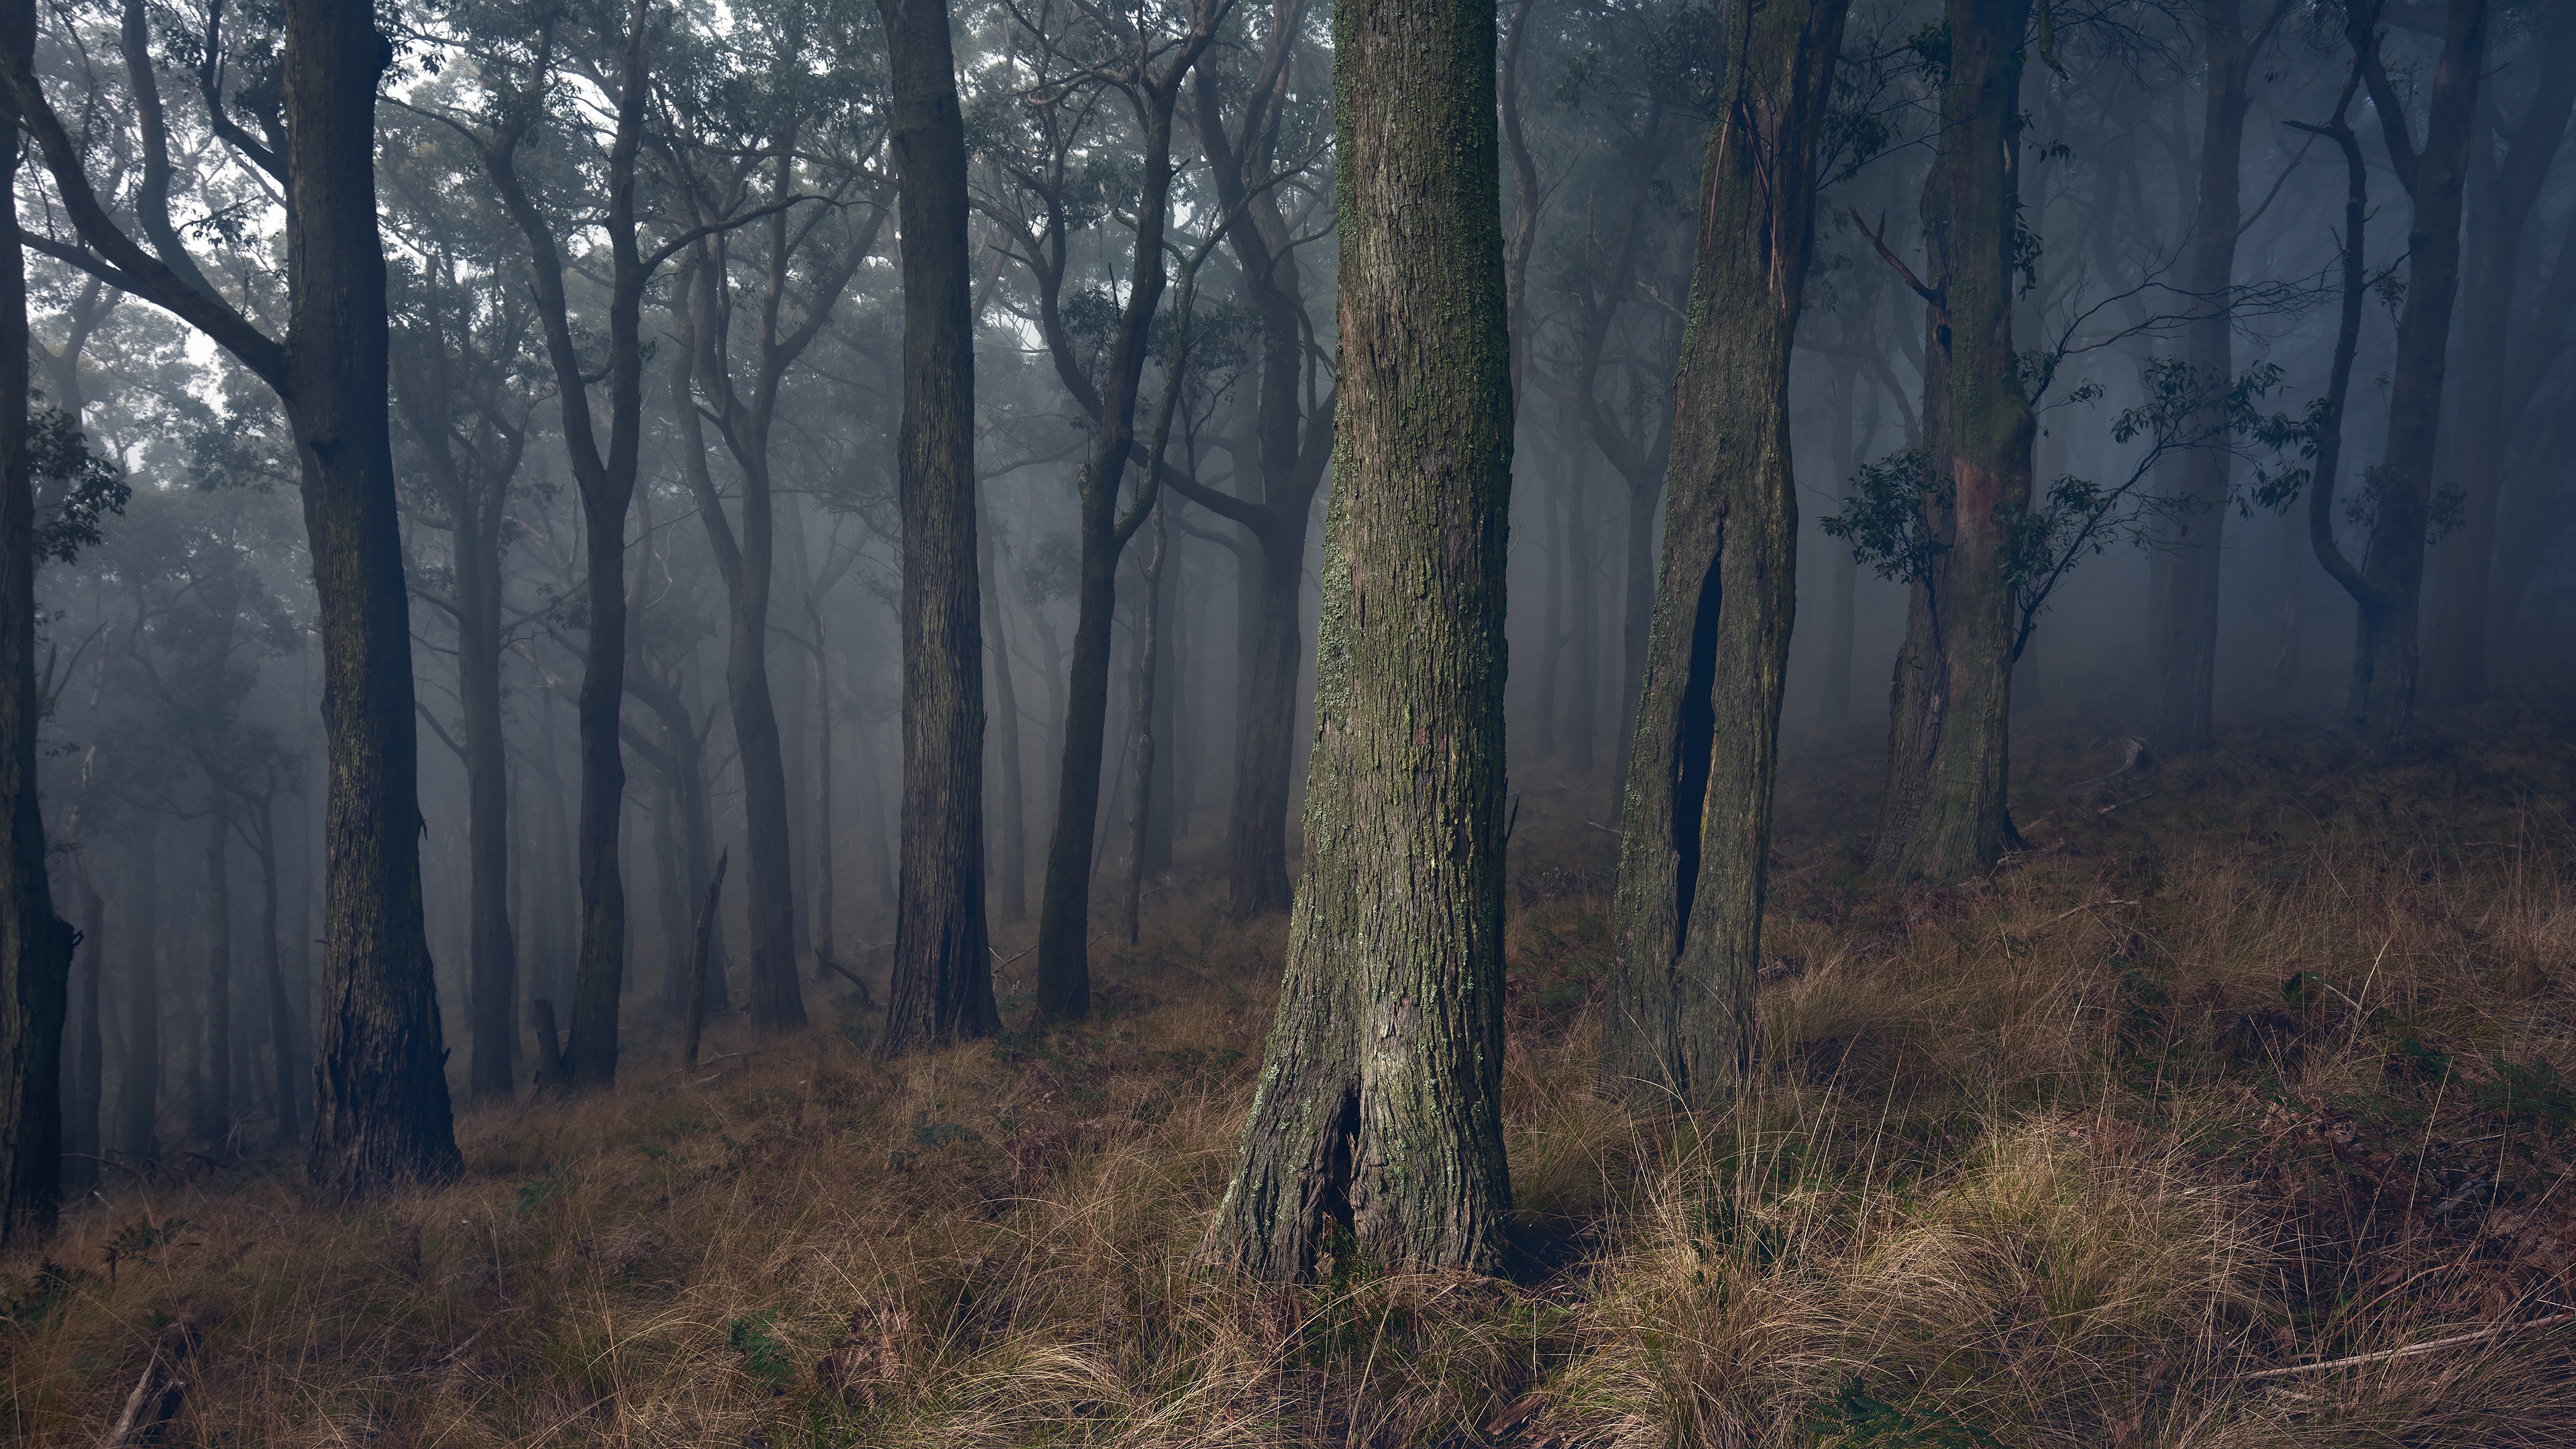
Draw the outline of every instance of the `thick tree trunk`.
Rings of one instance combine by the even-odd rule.
[[[1599,1072],[1605,1088],[1708,1108],[1724,1104],[1749,1063],[1780,710],[1795,597],[1798,516],[1789,424],[1789,368],[1811,247],[1815,142],[1828,108],[1847,0],[1787,0],[1729,22],[1724,71],[1731,79],[1707,146],[1690,314],[1677,375],[1662,564],[1630,758],[1613,923],[1616,960],[1605,1005]]]
[[[2203,115],[2190,281],[2194,309],[2187,327],[2188,360],[2205,403],[2194,430],[2215,431],[2221,396],[2234,383],[2232,307],[2228,304],[2241,221],[2242,147],[2249,104],[2248,71],[2271,26],[2246,33],[2239,0],[2200,0],[2200,24],[2206,60]],[[2223,535],[2232,484],[2233,452],[2214,443],[2184,452],[2178,494],[2170,500],[2172,537],[2162,555],[2165,589],[2160,632],[2155,640],[2158,702],[2148,736],[2158,754],[2171,756],[2211,746]]]
[[[2418,683],[2419,604],[2452,318],[2459,282],[2461,204],[2476,93],[2484,60],[2488,17],[2486,0],[2449,0],[2441,58],[2436,67],[2423,148],[2414,149],[2404,105],[2382,69],[2370,30],[2377,8],[2350,0],[2347,13],[2368,8],[2370,15],[2355,15],[2346,33],[2363,59],[2372,99],[2399,176],[2412,196],[2406,299],[2399,321],[2376,506],[2360,572],[2382,605],[2362,610],[2347,710],[2348,725],[2374,750],[2395,751],[2411,744]]]
[[[390,53],[371,6],[348,0],[288,0],[282,96],[289,138],[291,325],[283,401],[294,424],[322,625],[325,720],[331,763],[325,832],[327,844],[326,985],[316,1124],[308,1166],[316,1185],[341,1198],[365,1197],[397,1183],[443,1179],[458,1170],[439,1016],[422,912],[413,674],[388,410],[388,312],[373,174],[376,82]]]
[[[973,446],[974,374],[966,151],[946,0],[879,0],[890,44],[904,300],[904,399],[896,456],[903,535],[903,783],[900,881],[885,1052],[890,1055],[988,1035],[998,1029],[984,902],[982,770],[985,727]]]
[[[1948,0],[1951,63],[1941,102],[1942,149],[1924,191],[1924,216],[1933,303],[1926,371],[1925,425],[1935,474],[1952,484],[1949,507],[1927,498],[1932,533],[1941,549],[1911,586],[1907,637],[1896,668],[1889,766],[1873,846],[1874,868],[1900,880],[1952,881],[1989,871],[2015,838],[2006,807],[2014,603],[2006,576],[2011,520],[2029,501],[2035,424],[2013,350],[2011,245],[2017,205],[2014,185],[2023,38],[2030,0]]]
[[[61,1050],[74,945],[74,931],[56,915],[51,897],[38,786],[38,738],[43,712],[36,677],[35,522],[33,484],[27,457],[28,337],[25,271],[15,204],[18,149],[14,144],[0,171],[9,193],[0,222],[0,1244],[50,1231],[57,1216],[63,1147]],[[15,66],[30,64],[34,28],[29,6],[15,5],[0,38]],[[0,106],[15,139],[15,112]]]
[[[1232,1181],[1209,1232],[1208,1254],[1258,1278],[1308,1277],[1335,1222],[1375,1264],[1473,1266],[1494,1260],[1511,1200],[1500,1126],[1506,544],[1512,425],[1496,147],[1495,10],[1491,0],[1340,0],[1335,13],[1341,387],[1337,481],[1327,527],[1314,746],[1309,766],[1304,851],[1280,1006]]]

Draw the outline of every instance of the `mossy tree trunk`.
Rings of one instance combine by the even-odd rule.
[[[901,865],[885,1052],[889,1054],[988,1035],[998,1028],[985,914],[982,773],[985,729],[973,463],[974,375],[966,152],[946,0],[880,0],[892,72],[904,314],[904,397],[897,452],[903,555],[901,626],[903,648]]]
[[[1694,278],[1676,385],[1662,555],[1627,778],[1613,929],[1617,952],[1604,1019],[1600,1077],[1617,1090],[1641,1085],[1693,1106],[1722,1105],[1748,1060],[1780,712],[1794,600],[1798,517],[1788,415],[1789,368],[1811,247],[1816,138],[1827,110],[1847,0],[1790,0],[1729,15],[1723,71],[1730,79],[1707,145]]]
[[[2030,502],[2034,417],[2019,376],[2011,329],[2019,98],[2030,0],[1948,0],[1950,58],[1941,98],[1942,150],[1925,185],[1923,207],[1930,278],[1922,286],[1930,311],[1923,411],[1934,477],[1948,483],[1923,499],[1932,554],[1911,582],[1907,634],[1897,662],[1892,699],[1889,764],[1872,851],[1876,870],[1901,880],[1950,881],[1984,873],[2015,839],[2006,801],[2013,600],[2007,572],[2012,518]]]
[[[1261,1279],[1309,1276],[1334,1224],[1347,1225],[1358,1251],[1379,1263],[1471,1266],[1493,1260],[1511,1201],[1499,1120],[1506,554],[1512,419],[1500,230],[1493,0],[1339,0],[1335,20],[1340,369],[1335,488],[1327,522],[1315,729],[1304,818],[1306,845],[1292,916],[1284,987],[1234,1176],[1205,1245],[1208,1256]]]

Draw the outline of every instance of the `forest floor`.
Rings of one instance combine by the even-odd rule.
[[[1345,1258],[1319,1286],[1275,1291],[1193,1271],[1191,1256],[1225,1181],[1267,1023],[1285,921],[1229,926],[1206,885],[1159,894],[1139,948],[1101,950],[1094,1019],[1041,1033],[1016,998],[1000,1039],[886,1066],[865,1052],[873,1014],[818,986],[810,1036],[762,1042],[727,1033],[695,1073],[648,1045],[612,1096],[469,1112],[461,1182],[354,1211],[312,1201],[283,1157],[178,1181],[109,1183],[40,1258],[0,1261],[0,1429],[27,1445],[98,1444],[161,1342],[192,1345],[171,1443],[254,1446],[1039,1444],[2156,1446],[2576,1444],[2576,731],[2500,709],[2397,765],[2367,763],[2310,734],[2248,732],[2107,797],[2063,790],[2118,763],[2110,743],[2034,729],[2015,760],[2027,846],[1986,885],[1899,897],[1863,877],[1855,854],[1880,756],[1862,735],[1796,739],[1783,786],[1756,1081],[1731,1114],[1694,1120],[1633,1115],[1590,1084],[1612,839],[1576,790],[1526,784],[1510,878],[1507,1120],[1518,1237],[1503,1277],[1385,1271]]]

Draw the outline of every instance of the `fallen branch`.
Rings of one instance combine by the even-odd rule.
[[[2246,1381],[2274,1378],[2362,1365],[2422,1354],[2460,1345],[2494,1339],[2522,1329],[2540,1329],[2576,1320],[2576,1311],[2531,1321],[2500,1324],[2485,1329],[2422,1343],[2303,1365],[2296,1365],[2254,1372],[2243,1376]]]
[[[200,1339],[196,1316],[185,1313],[163,1328],[156,1339],[150,1357],[113,1427],[100,1443],[100,1449],[121,1449],[128,1444],[153,1441],[178,1414],[189,1383],[178,1375]]]

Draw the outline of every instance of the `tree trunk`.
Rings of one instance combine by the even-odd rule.
[[[122,989],[127,1010],[116,1113],[118,1127],[116,1147],[128,1156],[142,1161],[158,1156],[157,1130],[162,1066],[160,1036],[161,1001],[158,974],[158,823],[146,813],[134,820],[127,837],[126,887],[131,945]]]
[[[1181,488],[1184,495],[1244,528],[1260,552],[1261,567],[1238,574],[1238,625],[1246,640],[1238,655],[1243,677],[1226,848],[1230,914],[1241,920],[1290,909],[1287,829],[1296,760],[1296,730],[1304,702],[1298,689],[1303,661],[1302,586],[1310,514],[1334,445],[1332,394],[1311,411],[1311,330],[1293,227],[1266,182],[1277,130],[1262,120],[1279,79],[1292,61],[1307,12],[1303,0],[1274,6],[1260,74],[1239,135],[1227,132],[1212,78],[1202,73],[1195,93],[1196,129],[1222,208],[1243,218],[1228,229],[1227,244],[1260,324],[1260,363],[1252,403],[1260,489],[1259,501],[1217,495],[1198,487]]]
[[[501,706],[502,604],[500,545],[502,502],[498,489],[460,487],[455,493],[450,520],[455,541],[458,669],[468,795],[469,947],[469,996],[473,1013],[468,1090],[478,1098],[508,1098],[514,1089],[518,1034],[518,966],[509,910],[508,767]]]
[[[1788,0],[1729,23],[1724,71],[1732,80],[1707,145],[1690,316],[1679,360],[1662,564],[1630,758],[1613,923],[1617,957],[1605,1006],[1599,1072],[1605,1087],[1708,1108],[1722,1106],[1749,1064],[1779,720],[1795,596],[1798,517],[1789,425],[1789,368],[1812,239],[1814,149],[1826,113],[1847,0]]]
[[[2192,426],[2203,434],[2218,430],[2223,395],[2234,383],[2231,289],[2241,222],[2241,170],[2250,67],[2272,28],[2268,22],[2249,35],[2243,26],[2242,0],[2199,0],[2206,69],[2190,285],[2194,301],[2187,332],[2188,360],[2203,404]],[[2184,451],[2178,494],[2173,499],[2172,538],[2164,551],[2165,595],[2156,647],[2158,702],[2148,736],[2159,755],[2175,755],[2210,748],[2224,527],[2232,488],[2233,451],[2215,442]]]
[[[75,936],[53,910],[38,785],[38,749],[43,710],[36,679],[35,506],[26,445],[29,347],[25,273],[15,203],[19,148],[13,145],[0,173],[10,187],[0,230],[0,1244],[50,1231],[57,1216],[63,1146],[61,1049]],[[32,64],[33,7],[14,3],[0,38],[14,67]]]
[[[1935,476],[1950,482],[1950,502],[1927,496],[1929,532],[1940,547],[1910,589],[1908,633],[1897,664],[1889,765],[1872,852],[1875,869],[1900,880],[1953,881],[1989,871],[2015,838],[2006,807],[2013,603],[2007,575],[2012,518],[2030,502],[2034,421],[2012,346],[2012,249],[2023,32],[2031,0],[1948,0],[1951,64],[1942,92],[1941,133],[1946,141],[1924,189],[1924,219],[1933,295],[1924,416]]]
[[[1180,682],[1178,648],[1180,638],[1179,597],[1180,573],[1177,549],[1165,536],[1165,524],[1157,515],[1155,551],[1162,560],[1149,572],[1151,595],[1148,612],[1152,641],[1147,669],[1151,671],[1150,716],[1145,723],[1156,747],[1148,753],[1151,766],[1145,817],[1145,834],[1139,850],[1145,872],[1155,876],[1167,875],[1172,870],[1176,839],[1183,825],[1177,794],[1180,738],[1177,731]]]
[[[231,823],[218,798],[206,817],[208,832],[205,851],[208,1009],[203,1025],[207,1057],[207,1091],[204,1105],[218,1145],[228,1145],[232,1127],[233,1043],[231,992],[233,935],[228,863]]]
[[[2381,604],[2361,611],[2347,712],[2349,727],[2374,750],[2397,751],[2411,743],[2417,690],[2420,593],[2452,317],[2458,288],[2461,202],[2479,74],[2485,59],[2487,0],[2450,0],[2422,150],[2414,149],[2403,103],[2381,68],[2374,31],[2377,7],[2349,0],[2347,35],[2360,58],[2396,171],[2412,197],[2405,306],[2400,316],[2373,520],[2360,571]]]
[[[2498,504],[2515,416],[2508,411],[2507,354],[2511,322],[2531,309],[2515,305],[2521,243],[2550,165],[2560,150],[2576,100],[2576,5],[2552,8],[2535,93],[2510,134],[2500,163],[2483,136],[2477,138],[2465,190],[2468,249],[2460,301],[2459,378],[2451,390],[2454,406],[2453,472],[2460,484],[2462,524],[2443,544],[2430,619],[2431,666],[2426,693],[2439,704],[2462,705],[2481,701],[2489,693],[2490,613],[2497,545]]]
[[[1098,395],[1093,451],[1078,474],[1080,559],[1076,623],[1056,817],[1048,854],[1036,949],[1037,996],[1040,1013],[1056,1019],[1078,1019],[1088,1013],[1090,908],[1106,732],[1117,570],[1124,548],[1156,503],[1163,456],[1158,449],[1145,455],[1135,503],[1122,517],[1117,503],[1136,444],[1134,420],[1152,322],[1167,284],[1164,253],[1172,178],[1172,119],[1183,77],[1211,37],[1196,23],[1159,74],[1148,64],[1134,84],[1144,139],[1130,280]],[[1052,335],[1059,373],[1066,370],[1066,353]],[[1167,390],[1187,386],[1177,371],[1166,378]]]
[[[946,0],[880,0],[892,75],[904,310],[904,398],[897,448],[899,506],[902,515],[903,771],[900,884],[885,1050],[888,1055],[989,1035],[998,1029],[984,902],[982,763],[985,730],[973,460],[974,374],[966,151]]]
[[[1232,1180],[1206,1243],[1208,1255],[1262,1279],[1309,1277],[1336,1222],[1374,1264],[1481,1267],[1495,1259],[1511,1202],[1500,1125],[1506,550],[1512,435],[1496,139],[1495,9],[1490,0],[1340,0],[1335,15],[1337,206],[1340,245],[1338,477],[1327,526],[1314,745],[1309,764],[1304,853],[1280,1005]]]
[[[398,1183],[446,1179],[458,1170],[438,1008],[422,913],[416,733],[409,621],[388,414],[388,308],[373,175],[376,81],[390,53],[371,6],[348,0],[288,0],[282,94],[289,138],[291,325],[282,399],[294,424],[322,626],[325,726],[331,754],[325,935],[327,991],[316,1124],[308,1166],[316,1185],[342,1199],[369,1196]]]
[[[1154,516],[1154,538],[1142,570],[1141,621],[1131,694],[1131,736],[1135,753],[1129,814],[1128,865],[1122,920],[1123,934],[1131,946],[1139,940],[1142,885],[1148,868],[1147,839],[1154,796],[1158,748],[1157,678],[1168,642],[1163,633],[1163,577],[1168,541],[1168,519],[1160,508]]]
[[[272,790],[259,801],[256,837],[261,868],[261,919],[263,964],[272,1043],[273,1086],[279,1143],[292,1142],[302,1122],[300,1090],[300,1034],[288,991],[281,953],[278,863],[275,839]]]
[[[104,1152],[104,1046],[101,1012],[101,976],[106,966],[105,903],[91,882],[85,859],[77,868],[76,881],[81,910],[82,966],[78,979],[77,1066],[69,1094],[71,1107],[65,1136],[67,1148],[94,1159]],[[81,1159],[68,1164],[65,1187],[86,1188],[97,1181],[98,1163]]]
[[[812,941],[818,956],[837,961],[834,843],[834,718],[821,608],[808,604],[809,624],[814,636],[812,683],[815,713],[814,810],[814,875],[812,891]]]
[[[1003,724],[997,752],[1002,792],[1002,815],[992,890],[1003,920],[1015,923],[1026,920],[1027,860],[1022,722],[995,571],[990,531],[979,533],[979,585],[983,627],[989,637],[995,703]]]
[[[1600,588],[1588,516],[1590,440],[1569,418],[1560,418],[1567,470],[1566,491],[1568,560],[1573,661],[1572,680],[1564,703],[1569,769],[1578,779],[1590,780],[1596,766],[1596,749],[1601,709],[1601,661]]]

